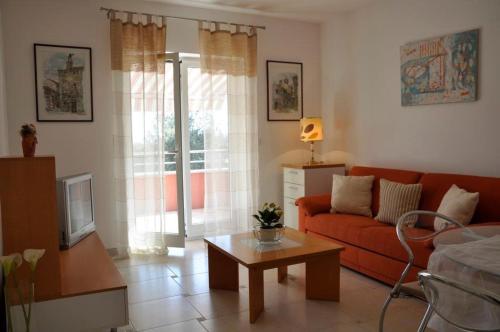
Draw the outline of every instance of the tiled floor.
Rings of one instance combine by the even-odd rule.
[[[305,300],[305,277],[304,264],[289,267],[289,276],[286,283],[278,284],[276,278],[276,270],[265,271],[265,310],[255,324],[248,324],[248,284],[246,268],[240,266],[240,292],[210,291],[208,287],[207,259],[205,244],[201,241],[188,241],[185,249],[171,249],[169,255],[164,257],[152,256],[135,256],[126,260],[116,261],[117,266],[128,283],[131,325],[119,330],[126,331],[168,332],[177,331],[275,331],[280,329],[288,331],[319,331],[360,332],[377,331],[378,318],[381,306],[389,291],[388,287],[347,269],[341,270],[341,298],[339,303],[334,302]],[[415,331],[425,309],[423,304],[414,300],[404,299],[393,301],[387,315],[386,331]]]

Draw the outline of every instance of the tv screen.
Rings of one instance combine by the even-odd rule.
[[[93,222],[92,190],[91,185],[91,179],[78,182],[69,185],[69,213],[71,229],[71,234],[78,232],[84,227]]]

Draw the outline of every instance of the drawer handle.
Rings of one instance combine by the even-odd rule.
[[[292,186],[287,187],[292,190],[297,191],[298,189],[298,187]]]
[[[297,175],[298,173],[298,171],[289,171],[289,173]]]
[[[291,201],[288,201],[288,204],[292,206],[295,206],[295,202]]]

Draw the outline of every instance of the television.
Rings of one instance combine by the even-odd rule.
[[[94,212],[95,208],[93,194],[93,177],[91,173],[82,174],[58,178],[56,183],[57,191],[58,219],[59,218],[60,229],[59,236],[61,249],[68,249],[90,234],[95,231],[95,223]]]

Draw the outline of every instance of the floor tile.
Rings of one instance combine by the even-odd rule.
[[[133,326],[139,331],[176,323],[193,319],[199,318],[200,314],[186,301],[184,297],[171,297],[160,300],[151,301],[130,305],[130,316]]]
[[[190,302],[205,318],[211,318],[237,312],[248,309],[248,296],[246,290],[241,290],[238,292],[219,290],[213,290],[208,293],[200,294],[187,297],[186,300]]]
[[[163,326],[156,328],[143,331],[145,332],[206,332],[206,330],[201,324],[198,320],[194,319],[195,320],[191,320],[170,325]]]
[[[380,288],[361,289],[343,292],[341,292],[341,296],[339,304],[341,309],[346,312],[355,317],[358,322],[374,321],[379,319],[382,307],[391,289],[385,286],[378,287]],[[411,311],[411,307],[417,305],[421,305],[412,299],[396,299],[391,302],[388,311],[389,316],[393,310],[400,309]]]
[[[172,259],[169,261],[167,263],[169,269],[178,276],[182,276],[208,272],[208,258],[205,256],[197,256],[196,258],[188,259]]]
[[[287,280],[283,283],[279,283],[275,280],[273,281],[269,281],[264,283],[264,303],[265,307],[279,306],[279,305],[295,303],[296,302],[305,302],[305,287],[298,284],[291,280]],[[245,290],[241,290],[241,292],[246,291],[244,292],[248,293],[248,289]]]
[[[237,331],[242,332],[250,331],[269,332],[284,331],[291,332],[300,331],[300,327],[295,327],[280,317],[278,317],[273,313],[267,311],[263,312],[257,321],[253,324],[249,324],[249,312],[246,310],[235,314],[226,315],[204,321],[201,322],[208,331],[215,332],[233,332]]]
[[[183,288],[184,292],[190,295],[193,295],[210,292],[209,283],[209,278],[208,273],[199,273],[201,274],[196,274],[183,276],[179,276],[172,279],[179,284]]]
[[[341,268],[340,281],[340,302],[305,300],[305,264],[289,265],[287,280],[283,283],[277,283],[277,269],[265,270],[264,278],[265,309],[255,324],[249,324],[248,301],[248,269],[239,265],[239,278],[240,288],[238,292],[218,290],[210,290],[208,284],[208,263],[206,246],[201,240],[197,241],[187,241],[185,249],[171,249],[168,256],[133,256],[128,260],[115,262],[128,283],[131,324],[127,331],[141,331],[146,330],[150,332],[183,331],[257,331],[261,332],[283,330],[287,332],[300,331],[323,332],[329,331],[340,332],[364,332],[377,331],[381,308],[391,288],[377,281],[349,269]],[[386,331],[415,330],[425,310],[425,304],[411,299],[400,299],[392,302],[387,313],[386,322]]]
[[[128,295],[129,303],[135,303],[168,297],[172,296],[176,296],[184,294],[183,289],[170,277],[164,277],[146,281],[128,284]]]
[[[123,267],[119,268],[119,270],[125,280],[129,284],[159,278],[171,276],[174,276],[174,273],[170,270],[169,270],[167,265],[163,264],[146,264],[144,265],[140,265]]]

